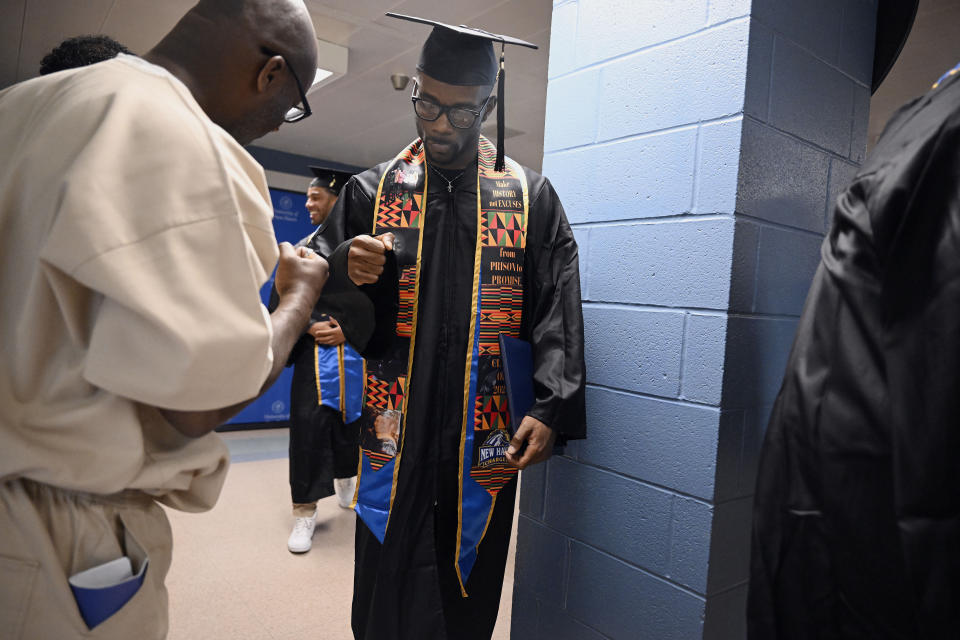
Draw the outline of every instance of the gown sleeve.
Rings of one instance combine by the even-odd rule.
[[[347,270],[347,261],[350,245],[354,236],[372,233],[374,209],[373,200],[358,177],[352,177],[344,187],[343,192],[331,212],[323,230],[315,236],[311,246],[329,261],[329,276],[316,309],[337,319],[342,327],[346,341],[366,358],[374,358],[384,354],[392,341],[398,305],[399,276],[394,253],[390,251],[381,277],[376,283],[358,286],[350,280]]]
[[[558,197],[548,180],[541,178],[542,182],[531,203],[526,254],[528,280],[525,293],[523,334],[532,344],[533,354],[535,403],[527,413],[548,425],[557,432],[559,442],[586,437],[584,344],[578,256],[578,248]]]
[[[960,468],[956,462],[960,446],[960,395],[956,390],[960,366],[960,333],[956,330],[960,309],[960,267],[956,258],[960,242],[960,153],[956,152],[960,134],[960,123],[955,119],[940,128],[911,168],[900,176],[886,176],[886,184],[895,184],[902,196],[886,204],[897,212],[896,236],[886,252],[882,297],[884,327],[885,367],[887,378],[893,477],[892,501],[899,520],[899,537],[907,570],[919,604],[921,624],[928,629],[957,616],[951,598],[944,596],[960,578],[960,558],[956,552],[943,554],[943,540],[956,540],[960,530],[956,515],[960,500]]]

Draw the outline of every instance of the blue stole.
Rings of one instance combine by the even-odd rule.
[[[361,416],[363,373],[364,366],[362,357],[349,345],[345,343],[337,346],[314,344],[314,364],[318,403],[341,413],[344,424],[352,423]]]

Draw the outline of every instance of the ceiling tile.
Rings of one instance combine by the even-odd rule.
[[[382,0],[307,0],[306,4],[311,14],[324,13],[336,17],[337,13],[355,16],[358,23],[368,21],[380,16],[389,9],[390,5],[396,3]]]
[[[311,14],[317,38],[340,45],[347,45],[351,36],[358,28],[356,22],[346,21],[320,13],[312,12]]]
[[[21,42],[21,33],[25,7],[25,0],[4,0],[2,11],[4,19],[0,21],[0,89],[17,82],[17,72]]]
[[[391,33],[376,27],[366,27],[360,29],[350,36],[348,46],[349,52],[348,74],[358,76],[392,61],[395,61],[383,75],[386,83],[390,73],[397,71],[404,71],[409,74],[413,72],[419,50],[419,45],[413,45],[409,42]],[[412,59],[413,64],[409,64]]]
[[[395,5],[390,11],[401,14],[421,17],[452,24],[459,24],[465,22],[464,16],[475,15],[477,3],[458,0],[443,2],[436,2],[436,0],[407,0]],[[387,17],[377,20],[380,24],[395,24],[408,33],[417,35],[413,37],[423,39],[430,28],[426,25],[420,25]]]
[[[525,39],[541,47],[541,51],[545,49],[546,42],[539,42],[531,39],[532,35],[542,33],[551,23],[553,4],[552,0],[510,0],[469,18],[469,26],[480,28],[488,31]]]
[[[103,31],[121,41],[126,46],[138,54],[144,54],[154,47],[176,24],[183,15],[195,4],[195,0],[166,0],[159,2],[152,0],[117,0],[105,21]]]
[[[21,49],[17,72],[17,79],[21,80],[36,76],[42,58],[50,51],[65,39],[82,34],[99,33],[114,0],[87,0],[83,2],[72,0],[27,0],[24,18]]]

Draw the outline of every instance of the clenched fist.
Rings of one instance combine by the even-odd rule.
[[[393,249],[394,236],[391,232],[377,236],[361,235],[354,238],[351,243],[348,255],[348,275],[354,284],[359,285],[375,283],[383,271],[386,260],[385,252]]]
[[[281,298],[291,294],[302,295],[310,301],[311,306],[315,303],[328,277],[328,262],[307,247],[302,247],[295,249],[289,242],[284,242],[279,245],[280,254],[275,281],[275,285],[278,293]]]

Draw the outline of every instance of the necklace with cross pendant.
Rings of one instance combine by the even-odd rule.
[[[453,185],[458,179],[464,175],[464,171],[462,171],[456,176],[452,179],[449,179],[437,169],[431,166],[435,173],[443,179],[447,184],[447,189],[448,193],[452,193],[453,189]]]

